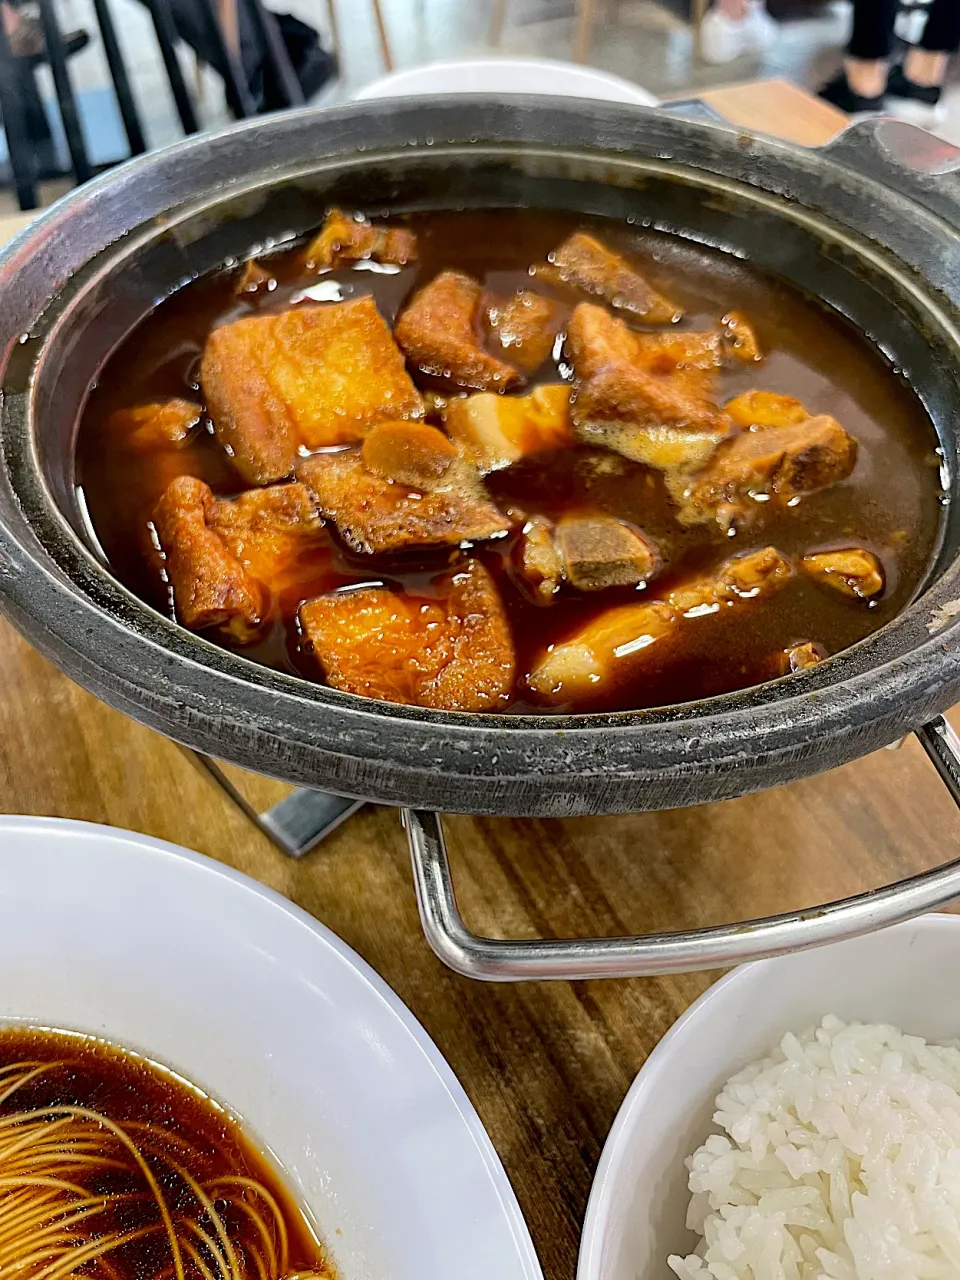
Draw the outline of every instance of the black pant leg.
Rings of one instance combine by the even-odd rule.
[[[846,53],[852,58],[872,61],[889,57],[893,47],[894,27],[899,5],[897,0],[854,0],[854,12],[853,29]]]
[[[175,28],[179,37],[193,49],[201,60],[211,66],[222,75],[225,70],[220,64],[220,51],[211,39],[206,20],[199,6],[192,0],[169,0]],[[264,60],[265,52],[253,27],[247,5],[240,0],[237,6],[238,14],[239,51],[240,61],[248,83],[252,83],[260,71]],[[149,0],[142,1],[149,7]]]
[[[920,44],[921,48],[927,51],[954,54],[960,50],[960,0],[933,0]]]

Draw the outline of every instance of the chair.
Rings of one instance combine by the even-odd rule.
[[[60,176],[55,167],[53,138],[34,76],[40,59],[13,56],[5,30],[0,22],[0,103],[14,185],[21,210],[37,207],[36,182],[41,178]],[[73,178],[80,184],[93,176],[94,168],[89,157],[67,63],[67,53],[52,0],[39,0],[39,13]],[[94,10],[131,156],[147,150],[142,128],[121,56],[112,19],[105,0],[94,0]]]
[[[387,72],[393,70],[394,63],[384,15],[381,0],[371,0],[371,4],[379,41],[382,61]],[[342,68],[342,48],[339,35],[338,0],[326,0],[333,50]],[[357,0],[344,0],[352,5]]]
[[[589,55],[594,27],[599,7],[598,0],[577,0],[577,30],[574,38],[573,55],[576,62],[585,62]],[[506,21],[509,0],[493,0],[489,40],[494,47],[500,46]],[[693,33],[695,54],[699,57],[701,24],[710,4],[710,0],[691,0],[691,28]]]
[[[53,162],[54,147],[47,117],[34,78],[36,60],[14,56],[0,22],[0,103],[14,186],[21,209],[37,208],[36,183],[41,179],[66,176]],[[53,0],[39,0],[40,17],[69,159],[69,172],[79,185],[109,164],[92,165],[67,63],[67,55]],[[238,119],[251,116],[257,111],[237,55],[235,34],[213,4],[236,6],[236,0],[196,0],[198,12],[217,54],[229,106]],[[115,31],[108,0],[93,0],[93,9],[131,157],[147,150],[142,125]],[[177,36],[169,0],[147,0],[159,48],[183,130],[187,134],[198,132],[199,124],[193,98],[187,86],[176,51]],[[250,20],[262,43],[285,105],[296,106],[304,103],[304,95],[278,29],[260,0],[239,0],[246,5]],[[120,155],[112,163],[128,158]]]
[[[589,55],[594,25],[597,16],[598,0],[577,0],[577,30],[574,38],[573,51],[574,61],[585,62]],[[491,43],[495,48],[500,46],[507,16],[509,0],[494,0],[489,37]]]

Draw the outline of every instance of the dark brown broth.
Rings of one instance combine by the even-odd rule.
[[[0,1118],[45,1107],[83,1107],[120,1125],[142,1151],[173,1216],[194,1216],[200,1226],[211,1225],[169,1163],[175,1161],[202,1186],[219,1177],[237,1176],[256,1180],[272,1195],[283,1217],[289,1241],[288,1274],[303,1272],[335,1276],[312,1228],[271,1160],[250,1141],[235,1120],[222,1108],[170,1072],[141,1057],[91,1038],[42,1029],[0,1028],[0,1069],[20,1063],[59,1064],[20,1085],[0,1109]],[[142,1176],[123,1169],[100,1171],[83,1179],[87,1190],[109,1198],[102,1227],[122,1231],[159,1224],[159,1212]],[[170,1245],[162,1229],[109,1252],[110,1274],[117,1280],[150,1280],[171,1272]],[[245,1273],[256,1276],[252,1252],[263,1254],[263,1243],[245,1211],[217,1196],[216,1204]],[[203,1280],[199,1271],[187,1260],[187,1280]],[[139,1125],[151,1125],[149,1140]]]
[[[608,699],[576,710],[629,709],[688,701],[748,686],[782,675],[783,650],[796,642],[813,640],[835,654],[896,617],[914,595],[930,563],[942,513],[936,435],[918,398],[863,336],[835,313],[740,259],[664,234],[595,221],[592,228],[606,243],[637,258],[655,284],[686,307],[685,329],[711,328],[734,306],[749,317],[766,355],[762,363],[720,372],[720,402],[752,387],[794,395],[813,413],[831,413],[859,442],[858,462],[851,478],[788,509],[767,507],[749,528],[728,539],[715,526],[680,529],[658,474],[631,462],[607,476],[595,465],[600,453],[583,447],[541,456],[487,478],[492,495],[531,514],[593,509],[631,521],[658,544],[665,568],[644,594],[651,599],[690,573],[708,571],[733,554],[770,544],[789,555],[852,545],[867,547],[882,560],[888,582],[882,598],[868,604],[822,588],[798,574],[766,602],[691,622],[658,669],[653,658],[635,680],[620,685]],[[97,537],[113,572],[135,592],[169,614],[172,604],[144,549],[147,522],[156,499],[175,474],[194,473],[224,497],[243,487],[210,432],[200,433],[187,449],[152,463],[131,458],[107,423],[113,410],[171,396],[196,397],[199,356],[210,328],[242,315],[284,310],[310,286],[339,284],[342,298],[372,293],[390,323],[410,292],[445,267],[465,270],[502,295],[531,284],[528,269],[588,219],[533,212],[496,212],[418,215],[410,219],[420,238],[420,262],[397,273],[365,265],[324,274],[306,273],[295,250],[274,256],[268,264],[278,288],[239,300],[233,296],[235,270],[187,286],[145,320],[110,360],[83,413],[78,440],[78,476]],[[450,561],[449,553],[376,563],[347,553],[333,538],[330,547],[314,553],[298,598],[283,600],[266,635],[241,652],[271,666],[318,680],[315,660],[299,646],[294,616],[301,600],[348,583],[377,580],[419,594],[430,594],[430,577]],[[513,632],[521,676],[543,650],[610,606],[637,598],[633,588],[582,595],[563,593],[548,607],[535,605],[518,587],[510,570],[514,538],[475,549],[499,581]],[[512,711],[538,711],[519,684]],[[557,368],[548,361],[538,380],[557,381]]]

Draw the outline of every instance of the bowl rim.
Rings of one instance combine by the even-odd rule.
[[[960,689],[960,618],[930,636],[923,628],[935,606],[960,592],[960,562],[887,626],[817,670],[734,694],[666,709],[598,716],[484,717],[401,708],[328,690],[305,692],[301,681],[262,669],[186,635],[166,637],[145,617],[120,620],[77,588],[37,540],[21,515],[0,521],[1,597],[12,618],[38,647],[108,702],[180,741],[281,778],[376,800],[460,811],[565,815],[675,806],[731,796],[828,768],[900,737],[952,703]],[[830,159],[772,139],[747,139],[728,126],[688,122],[647,108],[590,102],[588,119],[577,99],[467,96],[442,100],[410,98],[298,111],[195,138],[131,161],[67,196],[0,253],[0,272],[29,271],[29,256],[44,257],[58,238],[74,232],[101,246],[130,232],[120,195],[157,209],[176,209],[212,184],[205,166],[216,152],[227,171],[237,151],[233,189],[247,189],[250,173],[273,141],[281,152],[308,133],[315,158],[344,154],[348,131],[368,139],[360,149],[373,160],[399,138],[448,138],[455,125],[505,151],[516,144],[630,160],[641,127],[647,134],[645,157],[660,136],[677,144],[676,164],[713,177],[755,155],[774,176],[765,193],[815,167],[836,186],[871,183]],[[885,202],[916,210],[920,235],[945,224],[904,194],[873,182]],[[290,166],[276,163],[270,177],[281,182]],[[102,214],[103,227],[91,231],[90,212]]]
[[[741,964],[709,986],[672,1025],[644,1061],[624,1097],[605,1140],[589,1194],[582,1233],[575,1280],[600,1280],[602,1259],[614,1192],[621,1176],[621,1167],[637,1136],[634,1131],[636,1113],[669,1070],[675,1055],[686,1048],[686,1039],[693,1035],[701,1015],[711,1005],[728,997],[732,989],[737,989],[757,974],[790,961],[790,956],[780,956]],[[944,912],[930,912],[885,929],[872,937],[881,937],[889,933],[960,931],[960,915]]]
[[[428,1032],[402,999],[365,959],[327,926],[286,897],[239,870],[167,840],[100,823],[54,817],[12,814],[0,816],[0,849],[6,849],[8,840],[18,835],[50,837],[52,841],[87,840],[127,847],[123,852],[156,854],[162,864],[185,864],[216,880],[228,881],[317,938],[325,950],[330,951],[367,986],[389,1014],[412,1039],[428,1067],[451,1100],[476,1149],[502,1209],[504,1220],[515,1246],[517,1259],[527,1280],[543,1280],[543,1274],[526,1220],[502,1161],[476,1109],[453,1070]],[[82,855],[82,850],[69,853],[72,858]]]

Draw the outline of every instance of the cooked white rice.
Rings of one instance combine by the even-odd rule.
[[[731,1078],[717,1098],[715,1121],[723,1133],[712,1134],[687,1162],[691,1197],[687,1225],[703,1237],[695,1255],[670,1257],[669,1265],[684,1280],[818,1280],[922,1280],[960,1276],[960,1049],[933,1045],[890,1026],[849,1024],[827,1016],[818,1029],[784,1037],[778,1050]]]

